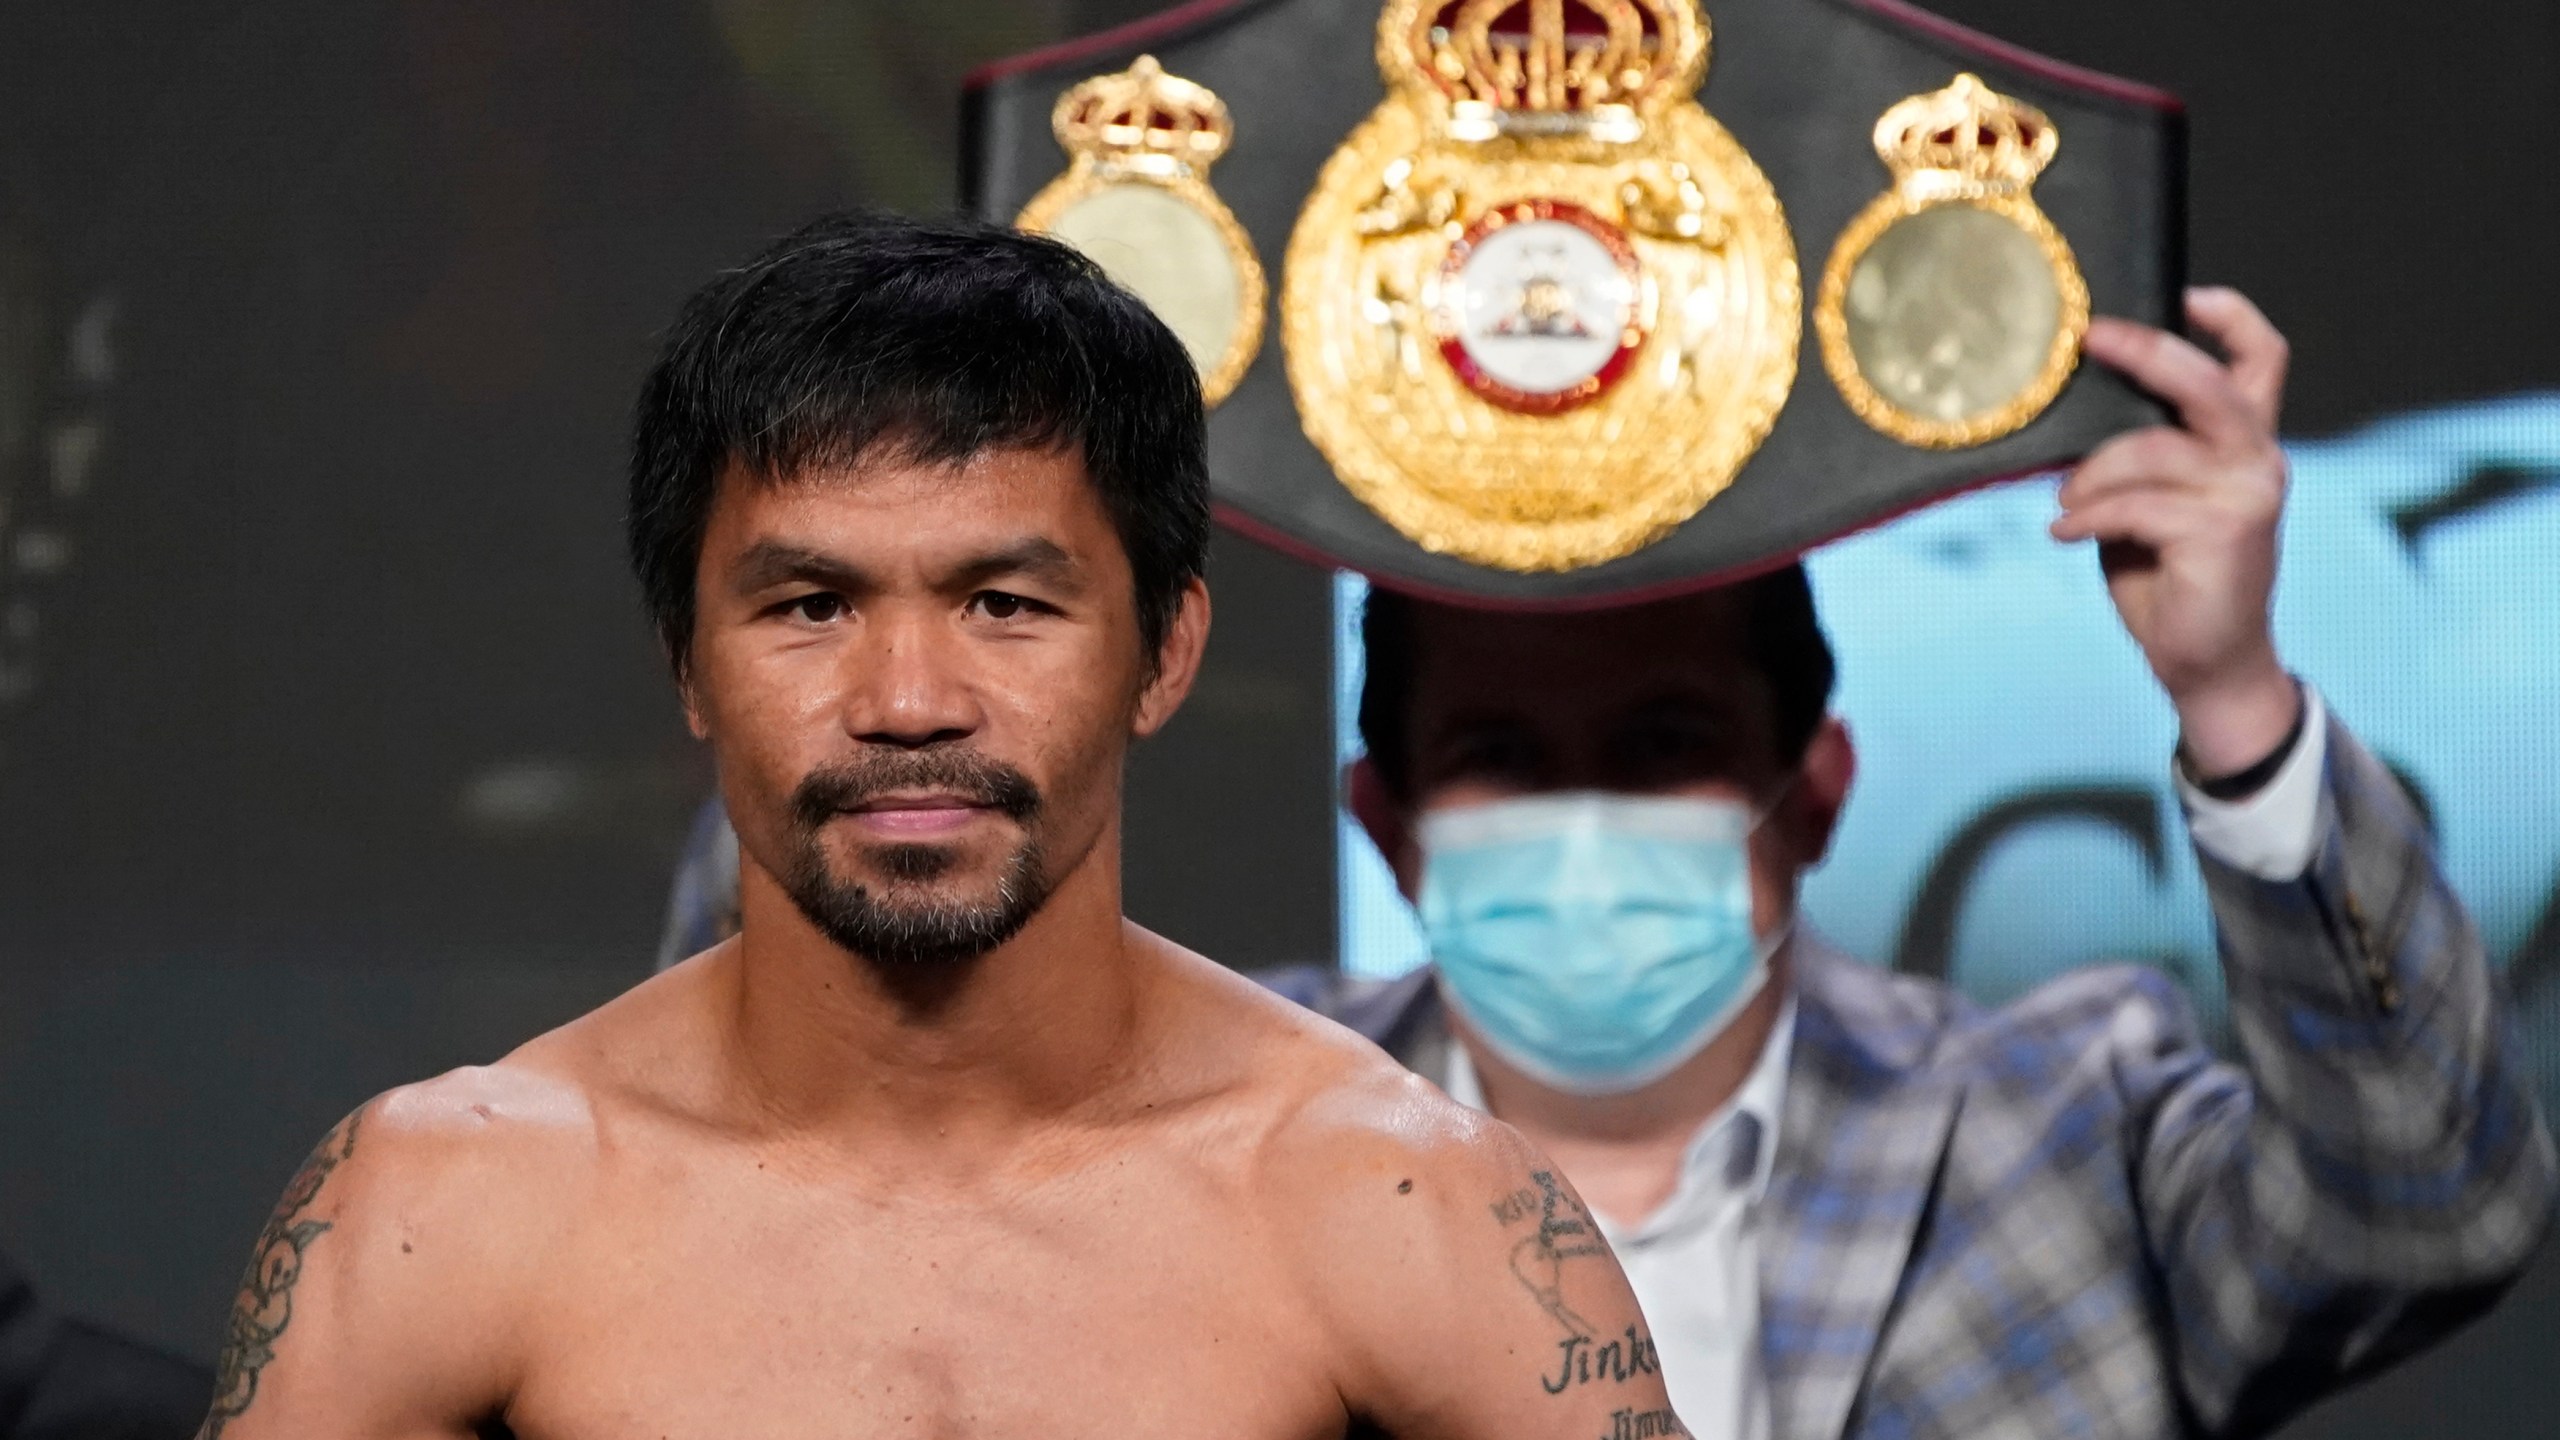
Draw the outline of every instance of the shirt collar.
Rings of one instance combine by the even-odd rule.
[[[1759,1130],[1747,1194],[1754,1205],[1764,1196],[1774,1165],[1797,1015],[1797,999],[1790,984],[1781,1004],[1781,1009],[1757,1060],[1726,1108],[1732,1113],[1750,1116]],[[1702,1136],[1709,1132],[1725,1117],[1719,1114],[1702,1127]]]

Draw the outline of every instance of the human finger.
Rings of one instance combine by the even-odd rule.
[[[2208,470],[2213,457],[2195,437],[2171,426],[2153,426],[2119,435],[2094,451],[2067,476],[2056,497],[2067,508],[2083,504],[2113,490],[2146,483],[2192,484]]]
[[[2257,306],[2238,290],[2225,287],[2201,287],[2189,291],[2185,302],[2190,322],[2210,337],[2224,350],[2234,380],[2270,432],[2279,422],[2290,359],[2290,343]]]
[[[2225,365],[2183,338],[2155,328],[2112,317],[2092,320],[2083,343],[2088,355],[2128,376],[2136,385],[2173,406],[2185,427],[2209,444],[2248,444],[2268,429]]]
[[[2203,507],[2193,496],[2173,486],[2155,485],[2131,488],[2062,512],[2048,527],[2053,538],[2067,542],[2088,539],[2104,541],[2131,541],[2154,547],[2163,546],[2192,532],[2202,517]]]

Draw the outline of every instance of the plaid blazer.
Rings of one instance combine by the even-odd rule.
[[[2217,1060],[2171,982],[2133,966],[2077,970],[1998,1010],[1983,1010],[1941,986],[1884,972],[1809,940],[1794,947],[1798,1019],[1775,1166],[1759,1226],[1762,1346],[1776,1440],[2242,1436],[2262,1434],[2326,1393],[2411,1353],[2488,1307],[2533,1256],[2553,1209],[2555,1159],[2472,925],[2436,867],[2420,821],[2386,768],[2332,723],[2319,853],[2302,879],[2271,884],[2203,857],[2242,1063]],[[1447,1021],[1427,972],[1391,983],[1341,981],[1309,970],[1269,978],[1434,1077],[1444,1073]]]

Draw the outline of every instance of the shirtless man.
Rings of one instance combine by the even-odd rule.
[[[1513,1132],[1459,1109],[1370,1046],[1122,918],[1119,827],[1125,749],[1167,723],[1193,680],[1208,628],[1204,422],[1191,362],[1143,307],[1061,246],[1000,231],[844,218],[817,223],[707,287],[685,310],[640,401],[631,500],[633,555],[696,733],[711,743],[742,843],[742,933],[504,1059],[383,1095],[326,1137],[263,1232],[230,1329],[207,1437],[355,1440],[920,1436],[1608,1437],[1680,1433],[1623,1276],[1570,1188]]]

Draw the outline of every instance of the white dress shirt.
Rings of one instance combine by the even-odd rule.
[[[2290,881],[2305,874],[2320,842],[2320,802],[2324,792],[2327,718],[2323,700],[2307,683],[2302,688],[2304,712],[2300,739],[2277,773],[2258,791],[2238,801],[2218,801],[2204,795],[2173,766],[2173,775],[2196,845],[2223,863],[2267,881]]]
[[[1703,1123],[1684,1151],[1674,1193],[1653,1213],[1630,1227],[1594,1212],[1650,1324],[1673,1407],[1697,1436],[1768,1440],[1771,1413],[1759,1355],[1758,1214],[1775,1158],[1797,1006],[1790,994],[1759,1058],[1735,1094]],[[2325,706],[2306,684],[2302,734],[2291,755],[2262,788],[2238,802],[2214,801],[2180,776],[2174,780],[2197,845],[2225,864],[2276,882],[2302,876],[2317,848],[2325,754]],[[1461,1104],[1486,1109],[1479,1079],[1464,1044],[1451,1044],[1442,1089]]]

